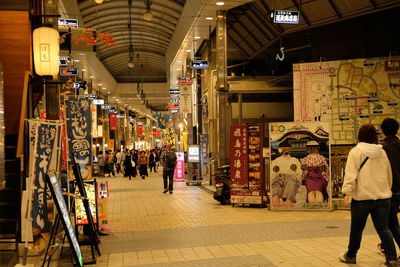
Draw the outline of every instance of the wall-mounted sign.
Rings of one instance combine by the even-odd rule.
[[[190,67],[193,69],[208,69],[209,65],[209,62],[206,60],[192,60],[190,64]]]
[[[188,77],[178,77],[178,84],[193,84],[194,80],[194,78]]]
[[[106,105],[102,104],[101,107],[101,109],[111,109],[111,105],[105,104]]]
[[[110,109],[109,112],[109,114],[118,114],[118,110],[112,109]]]
[[[179,109],[173,109],[169,111],[172,113],[178,113],[179,111]]]
[[[95,94],[85,94],[85,98],[90,99],[96,99],[97,97],[97,95]]]
[[[270,14],[272,18],[274,23],[285,24],[298,24],[299,22],[299,11],[287,10],[274,10],[274,12]]]
[[[61,28],[78,28],[78,19],[70,19],[62,18],[58,18],[58,27]]]
[[[199,146],[194,146],[190,145],[188,149],[188,162],[199,162],[200,160],[200,153]]]
[[[181,100],[177,97],[173,98],[170,98],[170,102],[173,103],[179,103],[180,101]]]
[[[96,105],[104,105],[104,99],[93,99],[93,104]]]
[[[73,59],[71,57],[67,56],[61,56],[60,55],[59,60],[60,67],[65,67],[72,66],[73,64]]]
[[[75,67],[60,67],[60,75],[63,76],[77,76],[79,73],[79,69]]]
[[[170,95],[179,95],[180,94],[180,90],[178,89],[170,89],[169,92]]]
[[[117,118],[119,119],[124,118],[124,114],[117,114]]]

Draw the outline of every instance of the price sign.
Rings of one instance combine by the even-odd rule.
[[[209,62],[206,60],[192,60],[190,64],[190,67],[193,69],[208,69],[209,65]]]
[[[273,14],[272,12],[271,14],[274,23],[283,24],[299,24],[299,11],[287,10],[274,10]]]

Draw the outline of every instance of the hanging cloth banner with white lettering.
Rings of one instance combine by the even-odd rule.
[[[30,121],[31,126],[30,129],[31,134],[38,133],[33,138],[35,139],[34,152],[30,157],[34,157],[34,165],[33,163],[34,170],[32,170],[34,181],[32,207],[32,229],[34,245],[33,248],[37,253],[42,254],[50,237],[49,232],[48,210],[46,198],[46,174],[50,169],[54,170],[56,168],[57,158],[57,148],[60,128],[57,123],[53,123]],[[35,127],[38,127],[35,132]]]
[[[90,107],[91,101],[85,98],[77,98],[73,97],[66,101],[67,103],[67,118],[66,120],[69,149],[70,153],[75,157],[75,161],[80,167],[82,176],[84,180],[92,178],[92,129],[92,123]]]

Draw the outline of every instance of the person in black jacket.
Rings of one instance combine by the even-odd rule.
[[[391,207],[389,215],[389,228],[392,233],[394,239],[400,247],[400,229],[397,215],[400,204],[400,141],[397,135],[399,127],[399,123],[394,119],[390,118],[386,118],[381,125],[381,129],[385,137],[383,147],[387,155],[390,162],[392,173],[393,178],[392,187]]]

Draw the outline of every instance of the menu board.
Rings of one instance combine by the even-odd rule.
[[[230,161],[231,185],[232,195],[236,195],[237,191],[236,190],[248,189],[248,166],[247,141],[248,129],[246,125],[232,125],[231,128],[230,140],[231,146],[230,157]]]
[[[262,147],[261,143],[262,133],[261,125],[251,125],[248,127],[249,159],[249,190],[262,190],[262,175],[261,171],[262,159]]]
[[[51,173],[46,174],[47,178],[46,180],[49,185],[50,190],[59,215],[61,216],[61,220],[70,246],[73,257],[75,261],[77,266],[83,266],[83,262],[82,255],[80,249],[74,230],[74,228],[71,222],[68,209],[66,204],[60,187],[58,183],[57,175],[53,172],[49,172]]]
[[[96,205],[95,188],[95,182],[93,181],[86,181],[82,184],[84,184],[85,190],[89,201],[90,209],[94,223],[97,223]],[[79,198],[76,198],[75,201],[76,219],[76,223],[77,225],[88,224],[88,219],[86,215],[86,211],[84,205],[83,200]],[[79,196],[79,192],[78,187],[76,191]]]

